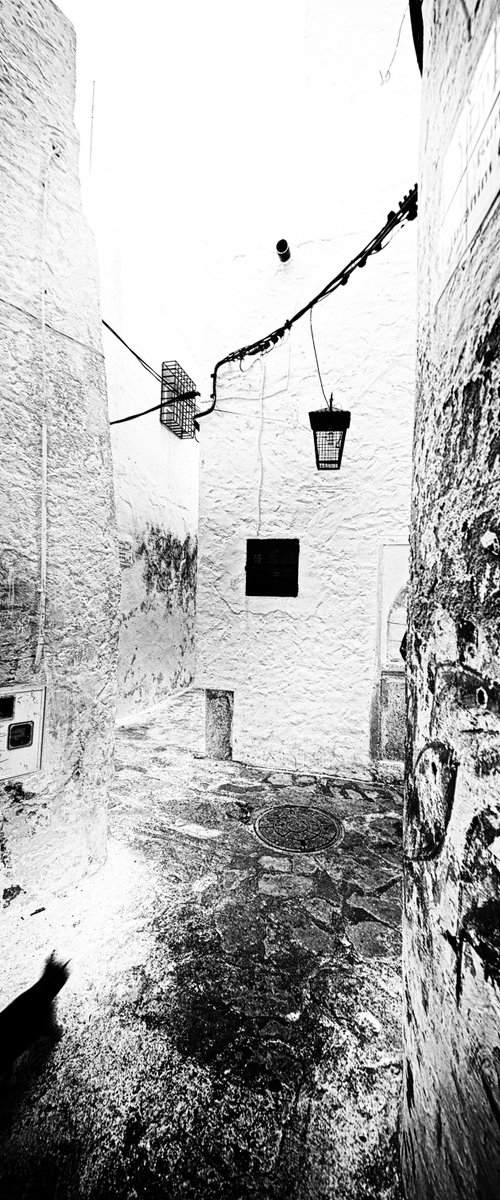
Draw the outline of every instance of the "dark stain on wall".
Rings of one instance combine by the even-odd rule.
[[[3,889],[2,898],[4,907],[8,907],[11,902],[20,894],[24,891],[21,886],[16,884],[7,887]]]
[[[456,755],[449,745],[437,740],[428,743],[418,756],[412,776],[406,787],[406,813],[405,854],[412,859],[431,859],[436,857],[442,848],[453,806],[458,766]]]
[[[7,842],[3,830],[0,830],[0,861],[4,869],[8,870],[10,867],[10,857],[7,846]]]
[[[24,816],[27,808],[35,797],[35,793],[26,790],[21,782],[15,781],[5,781],[0,786],[0,811],[2,810],[6,813],[9,806],[13,807],[18,816]],[[10,872],[11,866],[11,858],[7,846],[7,839],[4,831],[0,830],[0,862],[6,871]]]
[[[480,1073],[483,1085],[491,1110],[496,1125],[500,1127],[500,1050],[495,1048],[491,1057],[483,1060],[480,1070]]]
[[[183,543],[171,533],[165,533],[157,526],[149,526],[138,549],[138,556],[143,558],[143,573],[147,597],[151,600],[155,597],[161,597],[165,604],[166,610],[170,613],[175,605],[186,611],[194,607],[196,593],[197,539],[188,535]]]
[[[464,942],[468,941],[482,961],[486,981],[491,981],[500,985],[500,947],[498,943],[498,930],[500,926],[500,900],[496,898],[491,898],[483,904],[475,904],[471,910],[465,915],[458,938],[457,957],[457,1004],[460,1000]]]
[[[478,642],[478,631],[474,622],[466,618],[457,620],[457,645],[459,662],[463,663],[465,658],[473,654],[477,650]]]
[[[11,803],[19,805],[28,804],[34,799],[36,793],[28,791],[20,781],[8,781],[3,785],[7,798]]]
[[[448,937],[457,954],[456,999],[459,1006],[462,990],[463,959],[465,943],[469,943],[482,961],[485,979],[500,986],[500,946],[498,940],[498,930],[500,926],[500,873],[489,849],[498,835],[498,824],[493,813],[486,811],[474,817],[468,830],[465,843],[463,863],[460,875],[457,932],[456,940]]]
[[[414,1085],[412,1068],[409,1062],[406,1064],[405,1071],[406,1098],[407,1102],[408,1108],[410,1111],[414,1103]]]

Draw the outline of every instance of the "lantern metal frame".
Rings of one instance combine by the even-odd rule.
[[[349,411],[333,408],[331,399],[329,408],[310,412],[309,417],[314,437],[316,464],[317,470],[339,470],[341,465],[347,429],[350,427],[351,414]]]

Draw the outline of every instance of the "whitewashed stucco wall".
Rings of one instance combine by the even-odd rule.
[[[378,648],[378,560],[381,545],[407,542],[414,375],[415,232],[410,225],[338,294],[314,310],[314,332],[325,384],[338,406],[352,410],[341,472],[325,473],[316,470],[308,411],[324,406],[313,355],[308,318],[294,327],[288,340],[261,359],[248,359],[221,370],[217,409],[202,425],[197,685],[234,691],[233,756],[242,760],[325,770],[344,764],[365,768],[369,761],[370,727]],[[271,328],[298,309],[359,248],[360,238],[353,236],[294,245],[290,262],[283,265],[267,251],[235,259],[217,272],[218,287],[228,295],[254,300],[248,315],[248,338]],[[298,598],[246,597],[245,592],[246,538],[300,538]]]
[[[128,548],[131,566],[122,566],[118,676],[119,712],[125,713],[157,700],[175,688],[191,683],[194,671],[194,637],[198,503],[198,444],[192,439],[179,439],[160,424],[158,411],[134,421],[112,426],[111,437],[118,535]],[[103,330],[110,420],[159,404],[160,386],[107,330]],[[149,363],[161,371],[162,356],[170,357],[164,309],[153,278],[150,293],[139,314],[139,297],[131,282],[124,290],[127,299],[122,305],[113,304],[111,287],[104,288],[109,297],[107,311],[122,333],[132,329],[134,343]],[[191,367],[185,353],[180,363],[188,372]],[[106,264],[106,247],[102,242],[101,260]]]
[[[159,373],[163,360],[177,360],[199,387],[202,373],[184,309],[191,279],[180,288],[171,205],[166,205],[166,184],[171,185],[164,158],[158,151],[165,137],[165,99],[162,75],[150,61],[161,35],[162,16],[157,7],[146,4],[138,30],[136,12],[128,3],[103,6],[76,0],[63,0],[63,7],[73,19],[77,33],[77,122],[81,138],[80,164],[84,204],[95,232],[99,261],[102,317]],[[110,429],[118,536],[128,546],[130,566],[122,567],[118,672],[118,713],[123,715],[155,702],[175,688],[189,683],[193,677],[198,498],[198,447],[194,440],[181,440],[161,426],[158,412]],[[103,340],[111,420],[150,408],[160,403],[160,386],[104,327]],[[191,288],[192,308],[197,303]]]
[[[416,233],[409,225],[338,293],[314,311],[314,331],[327,394],[353,414],[340,474],[317,473],[308,411],[325,406],[316,372],[307,317],[293,329],[289,341],[258,362],[251,359],[221,371],[218,410],[201,423],[200,556],[198,582],[197,684],[206,688],[234,690],[233,755],[242,760],[326,770],[344,764],[365,770],[370,760],[370,728],[375,718],[380,667],[379,554],[382,544],[404,546],[408,540],[411,441],[413,425]],[[296,69],[294,110],[258,129],[242,149],[249,175],[260,180],[260,198],[269,196],[271,221],[266,239],[257,241],[252,224],[241,221],[239,254],[212,252],[207,281],[210,309],[208,336],[213,361],[282,324],[327,282],[366,243],[417,177],[420,80],[406,15],[395,59],[391,62],[402,17],[401,6],[393,0],[375,6],[366,0],[343,6],[312,0],[303,6],[303,52]],[[299,594],[296,600],[245,597],[245,539],[256,536],[300,538]],[[280,265],[273,246],[283,236],[291,245],[291,262]],[[281,215],[271,188],[276,174],[281,178]],[[274,167],[266,154],[269,143],[274,147]],[[260,402],[265,368],[263,410]]]

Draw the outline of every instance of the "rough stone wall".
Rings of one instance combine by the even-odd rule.
[[[406,1016],[406,1079],[403,1120],[403,1155],[408,1200],[484,1200],[500,1192],[500,964],[498,935],[500,914],[500,544],[499,395],[500,365],[499,185],[500,57],[498,5],[492,0],[468,6],[435,0],[424,5],[425,40],[422,151],[419,228],[419,370],[414,450],[409,657],[409,730],[405,828],[406,877],[405,934]]]
[[[78,144],[73,122],[75,71],[75,36],[69,22],[49,0],[4,0],[0,16],[2,48],[2,251],[0,322],[2,336],[1,471],[0,476],[2,524],[0,563],[1,651],[0,685],[47,685],[42,770],[2,786],[3,841],[2,860],[4,899],[21,888],[30,895],[65,884],[100,864],[105,854],[107,792],[114,738],[118,581],[118,562],[95,250],[93,238],[81,212],[77,166]],[[47,580],[45,633],[39,640],[41,596],[42,428],[45,404],[47,417]],[[37,645],[44,649],[36,665]]]
[[[381,543],[404,543],[409,509],[411,433],[413,411],[414,297],[414,232],[410,226],[333,300],[315,310],[314,329],[326,381],[333,389],[335,403],[352,411],[340,472],[317,472],[308,411],[325,406],[314,364],[308,319],[297,325],[286,343],[260,360],[221,370],[218,409],[202,424],[197,684],[206,688],[234,690],[233,756],[240,760],[325,769],[347,763],[364,768],[369,762],[372,695],[377,688],[378,562]],[[252,297],[254,309],[284,316],[296,310],[296,296],[314,294],[314,284],[352,257],[358,237],[296,245],[290,262],[282,266],[265,254],[232,261],[230,295]],[[246,538],[300,538],[299,591],[295,599],[245,596]]]

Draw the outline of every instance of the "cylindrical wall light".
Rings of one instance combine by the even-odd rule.
[[[288,243],[285,239],[281,239],[276,243],[276,248],[279,258],[281,262],[286,262],[290,259],[291,255],[290,249]]]

